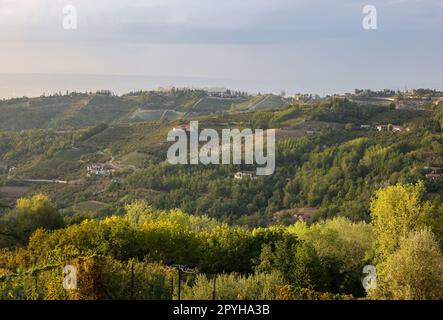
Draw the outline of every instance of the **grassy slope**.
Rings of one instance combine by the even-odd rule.
[[[33,98],[28,101],[15,104],[0,104],[0,130],[23,130],[35,128],[51,128],[82,127],[89,126],[104,122],[111,123],[125,117],[130,112],[135,109],[133,103],[118,97],[99,95],[84,97],[57,97]]]
[[[78,128],[92,126],[101,123],[107,123],[112,124],[139,121],[148,121],[165,120],[174,121],[181,118],[188,112],[195,114],[202,113],[211,113],[221,111],[238,111],[245,110],[253,106],[255,110],[279,109],[287,105],[279,96],[271,95],[256,96],[247,98],[214,98],[205,96],[202,92],[197,91],[173,95],[163,95],[156,93],[147,93],[131,96],[120,97],[97,94],[73,96],[39,97],[21,101],[8,101],[0,102],[0,130],[24,130],[38,128],[53,128],[57,129],[70,128]]]

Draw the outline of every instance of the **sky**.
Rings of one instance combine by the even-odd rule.
[[[185,86],[222,86],[254,92],[306,92],[324,94],[350,92],[356,88],[397,89],[424,87],[443,89],[443,0],[202,0],[0,0],[0,97],[31,95],[49,91],[108,88],[120,93],[131,90],[150,89],[166,85]],[[361,24],[365,16],[362,8],[372,4],[377,10],[377,30],[365,30]],[[77,30],[63,29],[63,7],[73,5],[77,12]]]

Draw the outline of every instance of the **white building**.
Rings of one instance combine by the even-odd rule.
[[[113,169],[102,164],[91,164],[86,167],[87,172],[87,176],[107,176],[105,177],[111,176],[114,171]]]
[[[254,179],[256,178],[256,176],[255,172],[245,171],[241,172],[237,172],[234,176],[234,178],[240,180],[245,178]]]

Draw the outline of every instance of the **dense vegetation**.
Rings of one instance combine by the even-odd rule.
[[[379,190],[371,205],[372,223],[355,223],[345,218],[337,218],[308,225],[300,222],[288,227],[253,228],[231,227],[204,216],[199,217],[188,215],[178,210],[168,212],[155,210],[145,203],[139,202],[128,205],[124,216],[115,216],[100,220],[87,220],[62,228],[63,220],[46,197],[38,195],[31,199],[18,201],[16,208],[0,221],[0,233],[3,244],[11,247],[0,254],[3,296],[31,295],[37,290],[40,298],[62,298],[61,279],[51,271],[64,263],[74,261],[86,270],[80,277],[84,292],[76,298],[95,296],[99,298],[130,298],[129,291],[136,285],[145,288],[160,286],[155,295],[150,290],[137,292],[139,298],[168,298],[168,278],[176,276],[167,266],[173,263],[193,265],[199,275],[195,281],[185,282],[185,298],[208,298],[212,285],[210,279],[219,273],[221,283],[232,283],[226,288],[219,283],[219,298],[319,298],[346,298],[367,296],[361,282],[363,266],[374,263],[378,268],[377,289],[368,292],[370,298],[429,299],[441,299],[443,290],[443,207],[441,203],[426,201],[423,184],[411,185],[398,185]],[[128,263],[141,265],[135,268],[156,268],[150,279],[143,278],[144,283],[129,284]],[[26,286],[26,279],[20,272],[32,269],[46,281],[39,287]],[[59,295],[51,297],[48,287],[58,288]],[[9,278],[16,279],[24,278],[11,288]],[[87,292],[91,285],[89,277],[94,277],[94,292]],[[85,268],[84,263],[92,264]]]
[[[173,90],[168,93],[136,92],[118,97],[109,92],[58,95],[33,99],[24,98],[1,103],[0,110],[6,110],[7,120],[1,122],[0,142],[0,297],[4,299],[164,299],[177,298],[177,264],[190,266],[191,273],[182,275],[181,298],[192,299],[373,299],[443,299],[443,207],[442,202],[443,178],[425,176],[443,166],[443,106],[429,105],[418,110],[396,110],[393,105],[368,105],[341,98],[330,98],[319,102],[276,107],[281,97],[252,96],[237,91],[225,101],[199,90]],[[199,120],[201,128],[275,128],[277,135],[276,171],[273,175],[248,179],[234,179],[235,172],[256,170],[252,165],[174,166],[165,162],[168,130],[191,119]],[[174,110],[185,118],[171,121],[165,118],[143,122],[129,116],[137,110]],[[64,291],[60,270],[66,264],[75,265],[79,272],[79,290]],[[363,267],[374,264],[377,270],[377,289],[365,290],[362,285]],[[112,175],[86,175],[86,165],[98,163],[113,168]],[[15,107],[27,114],[19,127],[13,117]],[[307,210],[315,213],[300,220],[297,214]],[[389,125],[386,131],[374,130],[376,124]],[[401,125],[401,132],[392,132],[393,125]],[[260,105],[264,100],[274,105]]]

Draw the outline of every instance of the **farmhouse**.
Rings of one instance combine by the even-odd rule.
[[[403,131],[403,128],[401,126],[395,125],[378,125],[377,124],[376,129],[381,132],[382,131],[387,131],[392,130],[392,132],[399,132]],[[390,128],[391,126],[391,130]]]
[[[440,167],[425,167],[424,169],[429,172],[425,175],[425,176],[427,180],[438,180],[441,178],[442,170]]]
[[[111,177],[113,172],[114,172],[113,168],[110,167],[103,164],[91,164],[86,167],[87,172],[87,176],[100,176]]]
[[[439,180],[441,178],[441,174],[437,173],[428,173],[430,174],[426,174],[426,179],[431,180]]]
[[[245,178],[254,179],[256,178],[256,176],[255,172],[247,171],[239,171],[241,172],[237,172],[234,176],[235,179],[241,180]]]
[[[305,103],[309,101],[313,98],[311,94],[303,94],[299,93],[294,95],[293,100],[296,103],[301,103],[299,102]]]

